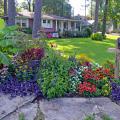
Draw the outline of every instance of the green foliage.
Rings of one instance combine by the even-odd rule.
[[[24,113],[20,113],[19,116],[19,120],[25,120],[25,118]]]
[[[69,69],[72,65],[72,63],[67,61],[68,60],[65,60],[61,57],[52,51],[47,52],[48,55],[42,60],[40,73],[41,73],[43,81],[42,86],[42,90],[45,96],[50,99],[51,98],[64,96],[66,92],[70,91],[69,90],[69,84],[68,79],[69,81],[68,71]]]
[[[66,37],[73,37],[71,38],[76,37],[84,37],[82,38],[86,37],[90,37],[92,33],[91,29],[90,28],[86,28],[81,31],[64,31],[63,36]]]
[[[0,64],[4,64],[9,65],[10,64],[10,60],[14,54],[18,52],[17,44],[13,37],[14,35],[14,31],[16,30],[16,26],[12,26],[14,27],[10,27],[4,28],[4,29],[0,31]]]
[[[95,33],[91,35],[91,39],[94,40],[102,41],[104,38],[101,33]]]
[[[95,120],[95,119],[93,115],[90,115],[88,116],[83,120]]]
[[[102,117],[103,120],[114,120],[108,116],[109,115],[104,114]]]
[[[4,28],[5,27],[5,23],[3,19],[0,19],[0,30]]]
[[[91,28],[90,27],[86,27],[88,28],[85,28],[84,33],[85,31],[89,38],[91,36],[92,32]]]
[[[110,83],[107,79],[107,78],[104,79],[97,82],[97,86],[98,90],[101,90],[99,91],[102,96],[109,96],[109,95],[111,91]]]
[[[27,34],[32,34],[32,29],[30,28],[22,28],[22,32],[26,33]]]

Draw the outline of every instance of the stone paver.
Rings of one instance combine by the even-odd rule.
[[[103,114],[104,113],[110,116],[114,119],[112,120],[120,120],[120,106],[114,103],[108,98],[93,98],[89,99],[85,98],[57,98],[59,99],[54,99],[49,101],[45,100],[41,101],[40,104],[40,108],[43,114],[44,114],[45,120],[84,120],[85,116],[95,114],[95,116],[96,120],[102,120],[101,117]],[[10,97],[2,95],[0,98],[0,119],[4,114],[4,116],[6,115],[13,110],[19,105],[24,103],[27,101],[29,102],[30,99],[33,99],[33,97],[29,97],[23,98],[18,97],[11,100],[7,99]],[[25,117],[25,120],[34,120],[35,117],[37,113],[37,105],[35,102],[34,104],[30,102],[31,103],[27,104],[19,109],[19,110],[9,115],[3,119],[1,120],[18,120],[19,111],[21,114],[22,113],[24,113]]]

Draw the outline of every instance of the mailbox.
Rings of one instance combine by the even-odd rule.
[[[120,49],[120,38],[118,38],[117,41],[117,48]]]

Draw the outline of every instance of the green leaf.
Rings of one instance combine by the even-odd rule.
[[[0,61],[2,64],[9,65],[10,64],[10,60],[9,59],[4,53],[0,52]]]

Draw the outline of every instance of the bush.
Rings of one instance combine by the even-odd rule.
[[[21,31],[27,34],[32,34],[32,29],[30,28],[22,28],[22,30]]]
[[[42,80],[43,80],[42,87],[42,91],[46,97],[50,99],[51,98],[60,97],[65,95],[69,90],[69,84],[68,79],[69,81],[68,70],[69,70],[71,66],[71,62],[69,62],[66,60],[65,60],[56,54],[52,53],[52,54],[49,52],[48,56],[47,56],[42,60],[40,74],[41,72]]]
[[[91,29],[87,27],[88,28],[83,29],[80,33],[80,31],[64,31],[63,36],[66,37],[90,37],[92,33]]]
[[[94,40],[102,41],[105,37],[101,35],[103,34],[100,33],[95,33],[91,35],[91,39]]]
[[[88,27],[84,30],[87,34],[89,38],[90,37],[92,33],[92,32],[91,28]]]

